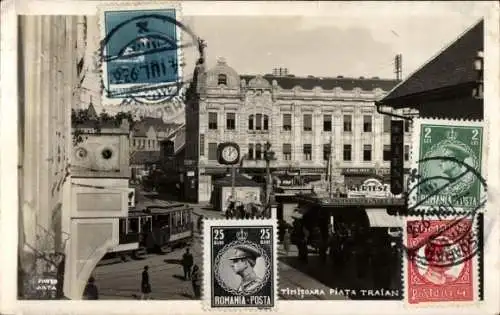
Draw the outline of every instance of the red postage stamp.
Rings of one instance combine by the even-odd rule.
[[[476,287],[475,280],[476,267],[473,259],[479,250],[477,233],[475,233],[473,220],[469,218],[459,218],[447,220],[408,220],[406,225],[407,229],[406,247],[407,251],[407,279],[406,284],[407,300],[409,304],[443,302],[474,301]]]

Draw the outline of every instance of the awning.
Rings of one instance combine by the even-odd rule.
[[[403,227],[403,218],[398,216],[392,216],[387,213],[386,209],[366,209],[367,216],[368,216],[371,227]]]

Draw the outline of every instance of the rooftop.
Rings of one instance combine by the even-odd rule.
[[[397,85],[399,81],[394,79],[383,79],[376,77],[367,78],[363,77],[356,78],[352,78],[340,76],[334,77],[317,77],[313,76],[301,77],[288,74],[289,75],[279,75],[267,74],[262,77],[271,82],[276,79],[278,85],[283,89],[291,89],[298,86],[305,90],[311,90],[316,87],[320,87],[325,90],[331,90],[337,87],[341,88],[344,90],[352,90],[357,87],[365,91],[371,91],[377,88],[379,88],[385,91],[389,91]],[[239,78],[249,81],[257,75],[243,75]]]
[[[474,67],[474,61],[479,51],[483,51],[484,43],[484,21],[481,20],[461,35],[454,41],[406,79],[398,85],[379,102],[385,105],[404,105],[404,99],[413,96],[435,90],[476,82],[478,78],[478,74]]]

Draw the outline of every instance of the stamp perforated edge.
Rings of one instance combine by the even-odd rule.
[[[479,291],[481,279],[480,278],[479,262],[484,253],[484,241],[483,244],[483,248],[479,248],[477,253],[476,253],[470,258],[472,261],[471,275],[473,288],[473,301],[458,301],[436,302],[424,302],[412,304],[408,302],[410,292],[408,286],[409,279],[408,278],[408,270],[409,266],[408,255],[403,251],[403,277],[402,286],[404,294],[404,308],[412,309],[419,308],[444,308],[470,306],[479,306],[480,302],[479,297]],[[403,239],[403,246],[407,246],[408,236],[407,222],[414,221],[422,220],[422,216],[418,216],[409,216],[404,218]],[[472,219],[472,233],[479,236],[479,221],[475,215]],[[447,217],[427,216],[425,220],[437,220],[435,221],[443,220],[456,219],[456,217]]]
[[[100,59],[101,42],[106,36],[105,20],[104,18],[105,12],[116,11],[131,11],[176,9],[176,21],[182,21],[183,12],[182,11],[182,3],[175,1],[149,2],[127,2],[121,1],[119,2],[105,2],[96,6],[97,11],[99,34],[99,39],[98,54]],[[107,73],[107,64],[101,60],[99,70],[101,104],[102,106],[111,105],[117,106],[127,97],[112,99],[107,97],[105,92],[106,86],[105,82],[108,80]],[[184,63],[184,56],[183,49],[179,48],[177,50],[177,61],[178,59],[177,72],[178,80],[182,80],[184,75],[183,67]],[[177,46],[180,46],[182,42],[182,31],[179,26],[176,26]],[[151,84],[151,86],[158,85],[156,84]]]
[[[203,242],[202,246],[203,250],[203,271],[202,300],[202,306],[203,310],[211,312],[248,312],[263,311],[270,312],[278,310],[278,285],[279,281],[278,268],[278,240],[277,221],[274,219],[218,219],[203,219]],[[244,307],[234,308],[230,307],[224,308],[211,308],[211,274],[213,271],[211,268],[210,228],[216,226],[256,226],[269,225],[273,226],[274,233],[273,238],[273,273],[274,277],[272,281],[274,287],[273,291],[274,307],[271,308],[261,309],[257,307]]]
[[[487,119],[481,120],[447,119],[449,118],[435,118],[417,117],[412,119],[412,131],[409,156],[410,168],[410,172],[414,171],[418,172],[418,164],[420,153],[420,130],[422,124],[431,124],[447,126],[455,126],[459,127],[463,126],[468,127],[483,127],[482,138],[481,167],[480,175],[486,182],[487,178],[485,168],[488,162],[488,151],[489,127],[489,122]],[[412,208],[414,205],[412,200],[416,200],[417,189],[414,189],[414,184],[408,183],[407,187],[408,195],[408,207]],[[433,208],[426,206],[418,206],[417,208],[408,211],[408,215],[428,214],[432,214]],[[487,189],[483,185],[480,195],[480,201],[487,199]],[[458,207],[454,209],[463,212],[467,212]],[[485,212],[481,208],[480,212]]]

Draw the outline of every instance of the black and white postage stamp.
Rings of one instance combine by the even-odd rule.
[[[276,307],[277,287],[277,228],[274,220],[205,220],[204,225],[204,269],[213,271],[205,274],[203,299],[206,307],[213,309],[240,309],[244,308],[257,309],[271,309]]]

